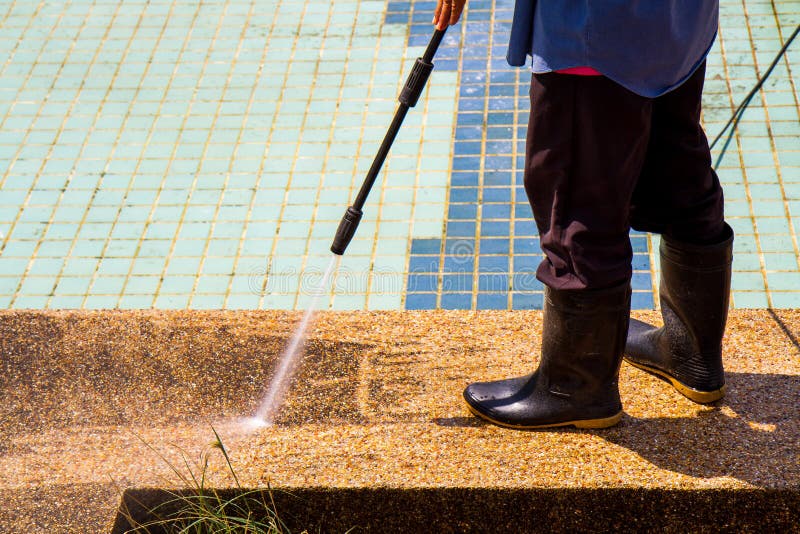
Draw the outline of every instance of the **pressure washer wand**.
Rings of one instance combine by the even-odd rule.
[[[358,194],[352,205],[348,207],[338,227],[330,251],[341,257],[352,239],[363,215],[362,209],[369,193],[374,184],[397,134],[410,107],[415,106],[434,67],[432,60],[444,36],[446,30],[436,29],[422,58],[417,58],[413,67],[398,98],[400,103],[390,126],[376,155]]]

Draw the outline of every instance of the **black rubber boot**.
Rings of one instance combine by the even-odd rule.
[[[471,411],[477,416],[500,426],[521,429],[530,429],[573,425],[579,428],[604,428],[618,423],[623,413],[618,388],[618,376],[626,335],[630,305],[630,288],[628,282],[615,288],[600,290],[567,291],[545,288],[544,315],[541,362],[538,369],[530,375],[506,380],[471,384],[464,390],[464,397]]]
[[[692,245],[662,236],[660,251],[661,274],[660,299],[664,326],[660,328],[635,320],[631,320],[625,351],[625,361],[665,380],[686,397],[698,403],[710,403],[724,397],[725,387],[722,357],[722,343],[728,311],[730,292],[733,239],[732,229],[725,223],[725,231],[719,243],[705,246]]]

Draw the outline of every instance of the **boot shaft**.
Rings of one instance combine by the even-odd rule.
[[[546,286],[542,346],[541,372],[548,382],[549,389],[553,394],[569,397],[592,399],[596,402],[619,404],[618,375],[627,332],[630,303],[630,287],[627,282],[614,288],[599,290],[555,290]]]
[[[667,335],[681,346],[673,348],[681,355],[690,352],[711,357],[721,356],[721,343],[726,325],[730,296],[733,237],[732,229],[725,223],[725,232],[720,242],[714,245],[700,246],[680,242],[666,237],[662,238],[660,250],[661,266],[660,299]]]

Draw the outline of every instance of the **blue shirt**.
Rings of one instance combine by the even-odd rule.
[[[541,73],[581,66],[591,67],[630,90],[646,98],[659,96],[675,88],[688,78],[705,59],[714,41],[718,25],[719,0],[516,0],[507,59],[511,66],[524,66],[528,55],[532,56],[532,72]]]

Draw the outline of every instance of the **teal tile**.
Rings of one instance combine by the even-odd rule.
[[[775,272],[766,274],[769,285],[770,291],[800,291],[800,272]]]
[[[117,307],[121,309],[149,309],[153,307],[153,296],[144,294],[146,295],[124,294],[119,301]]]
[[[745,308],[768,308],[768,302],[766,293],[762,291],[735,291],[732,293],[733,297],[733,306],[740,309]]]
[[[260,297],[258,295],[250,293],[230,293],[224,307],[227,309],[246,309],[251,310],[259,308]]]
[[[83,276],[76,277],[66,276],[62,276],[59,280],[53,294],[62,295],[85,295],[89,287],[91,280],[91,278]]]
[[[204,274],[230,275],[233,271],[234,267],[234,257],[230,256],[224,257],[207,257],[204,262],[202,272]]]
[[[188,306],[190,298],[190,294],[165,294],[161,293],[155,300],[154,307],[160,309],[186,309]]]
[[[55,295],[49,300],[48,309],[81,309],[84,300],[84,296]]]
[[[197,280],[197,284],[195,288],[195,294],[212,294],[217,293],[224,294],[227,290],[230,280],[230,276],[205,275],[201,275]]]
[[[732,276],[731,286],[734,291],[743,291],[764,290],[764,280],[762,274],[759,272],[734,272]]]
[[[130,276],[123,297],[137,295],[149,295],[151,299],[155,292],[160,280],[160,276]]]
[[[766,234],[790,234],[790,221],[781,213],[773,217],[760,217],[756,219],[756,226],[759,234],[763,235]]]
[[[37,258],[32,262],[28,271],[28,275],[33,276],[47,276],[56,275],[61,272],[61,270],[64,265],[64,260],[57,258]],[[2,292],[2,284],[0,284],[0,292]]]
[[[0,275],[0,296],[13,296],[17,289],[19,285],[21,278],[16,276],[4,276]]]
[[[372,310],[394,310],[402,308],[402,295],[398,292],[393,294],[370,294],[368,300],[367,309]]]
[[[771,291],[772,304],[774,308],[795,309],[800,308],[800,291],[796,290],[792,291]]]
[[[773,252],[794,252],[794,247],[791,236],[787,234],[782,235],[778,234],[761,234],[759,237],[762,251],[766,253]]]
[[[50,295],[56,283],[57,277],[55,276],[25,276],[22,280],[18,290],[19,295]]]
[[[118,298],[117,296],[88,295],[85,300],[82,307],[85,309],[115,309],[117,304]]]
[[[118,295],[122,290],[124,286],[126,278],[123,276],[98,276],[92,283],[90,291],[92,295]]]
[[[225,298],[225,294],[204,294],[202,295],[194,295],[189,306],[190,309],[223,309]]]
[[[46,305],[48,300],[48,296],[21,295],[13,301],[13,309],[43,309]]]

